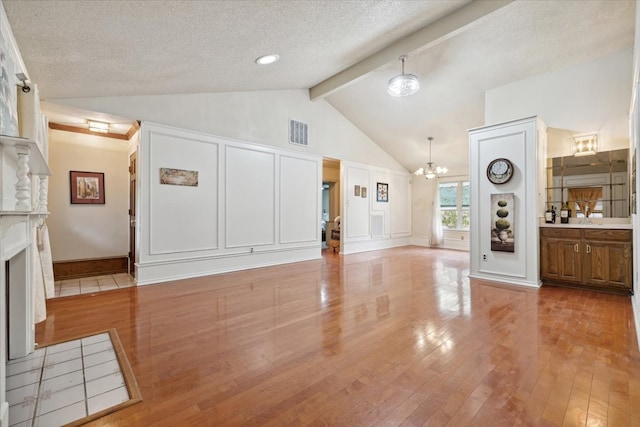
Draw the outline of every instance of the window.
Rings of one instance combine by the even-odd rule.
[[[468,181],[462,182],[453,182],[441,183],[439,186],[439,197],[441,213],[441,222],[444,229],[461,230],[468,230],[470,222],[469,213],[470,215],[470,186]]]

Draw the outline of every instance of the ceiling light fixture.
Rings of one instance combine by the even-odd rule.
[[[429,145],[429,161],[425,168],[420,168],[413,173],[418,176],[424,174],[426,179],[430,180],[435,178],[448,172],[448,169],[445,167],[435,166],[434,168],[431,156],[431,146],[433,137],[428,137]]]
[[[404,63],[407,58],[406,54],[399,57],[402,63],[402,73],[391,78],[388,83],[387,91],[389,95],[396,97],[402,97],[411,95],[415,93],[419,90],[419,82],[417,77],[412,74],[406,74],[404,71]]]
[[[580,135],[575,135],[573,138],[573,155],[577,157],[580,156],[595,155],[597,151],[598,147],[598,137],[596,133]]]
[[[94,132],[103,133],[107,133],[109,132],[110,124],[105,122],[101,122],[88,120],[88,126],[90,131]]]
[[[266,65],[274,63],[278,61],[279,59],[279,55],[275,54],[267,54],[269,55],[265,55],[258,57],[255,61],[256,63],[260,65]]]

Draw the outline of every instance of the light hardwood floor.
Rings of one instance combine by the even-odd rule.
[[[94,422],[91,426],[220,426],[224,425],[439,426],[587,425],[640,426],[640,363],[629,297],[554,287],[534,289],[496,285],[467,279],[469,253],[410,247],[343,256],[326,252],[324,259],[174,282],[50,300],[48,304],[49,317],[35,328],[40,345],[116,327],[139,386],[144,401]]]

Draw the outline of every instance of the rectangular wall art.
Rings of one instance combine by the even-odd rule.
[[[503,193],[501,194],[491,194],[492,223],[491,224],[491,251],[514,252],[515,230],[515,216],[514,193]]]
[[[167,168],[160,168],[160,183],[169,185],[190,186],[198,187],[198,171],[193,171],[177,169]]]
[[[388,188],[388,184],[386,183],[377,183],[376,201],[379,202],[387,202],[389,201]]]
[[[70,186],[71,204],[105,204],[104,173],[88,172],[74,171],[70,171]]]

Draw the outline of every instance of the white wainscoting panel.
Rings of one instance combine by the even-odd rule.
[[[318,191],[309,191],[310,188],[321,188],[321,178],[318,160],[305,159],[281,154],[280,159],[280,243],[289,243],[312,242],[319,240],[318,216],[320,212]]]
[[[400,175],[394,173],[390,187],[393,192],[394,199],[390,206],[391,219],[391,229],[390,231],[392,235],[405,234],[411,234],[411,176],[406,174]]]
[[[235,146],[227,146],[225,155],[226,161],[226,231],[226,248],[233,248],[275,244],[276,205],[275,196],[275,153],[257,148],[246,148]]]
[[[197,135],[183,136],[169,132],[153,131],[149,134],[150,142],[149,146],[150,164],[149,172],[150,186],[150,254],[190,252],[217,249],[219,245],[218,238],[218,225],[219,145],[210,141],[197,139]],[[168,168],[198,171],[198,187],[160,184],[160,168]]]
[[[346,238],[363,237],[370,237],[369,220],[370,204],[370,200],[375,199],[375,189],[370,184],[370,173],[368,169],[349,166],[346,169],[346,183],[347,214],[346,222],[342,221],[344,234],[344,229],[346,229]],[[367,199],[360,196],[355,196],[355,185],[362,187],[367,187]]]

